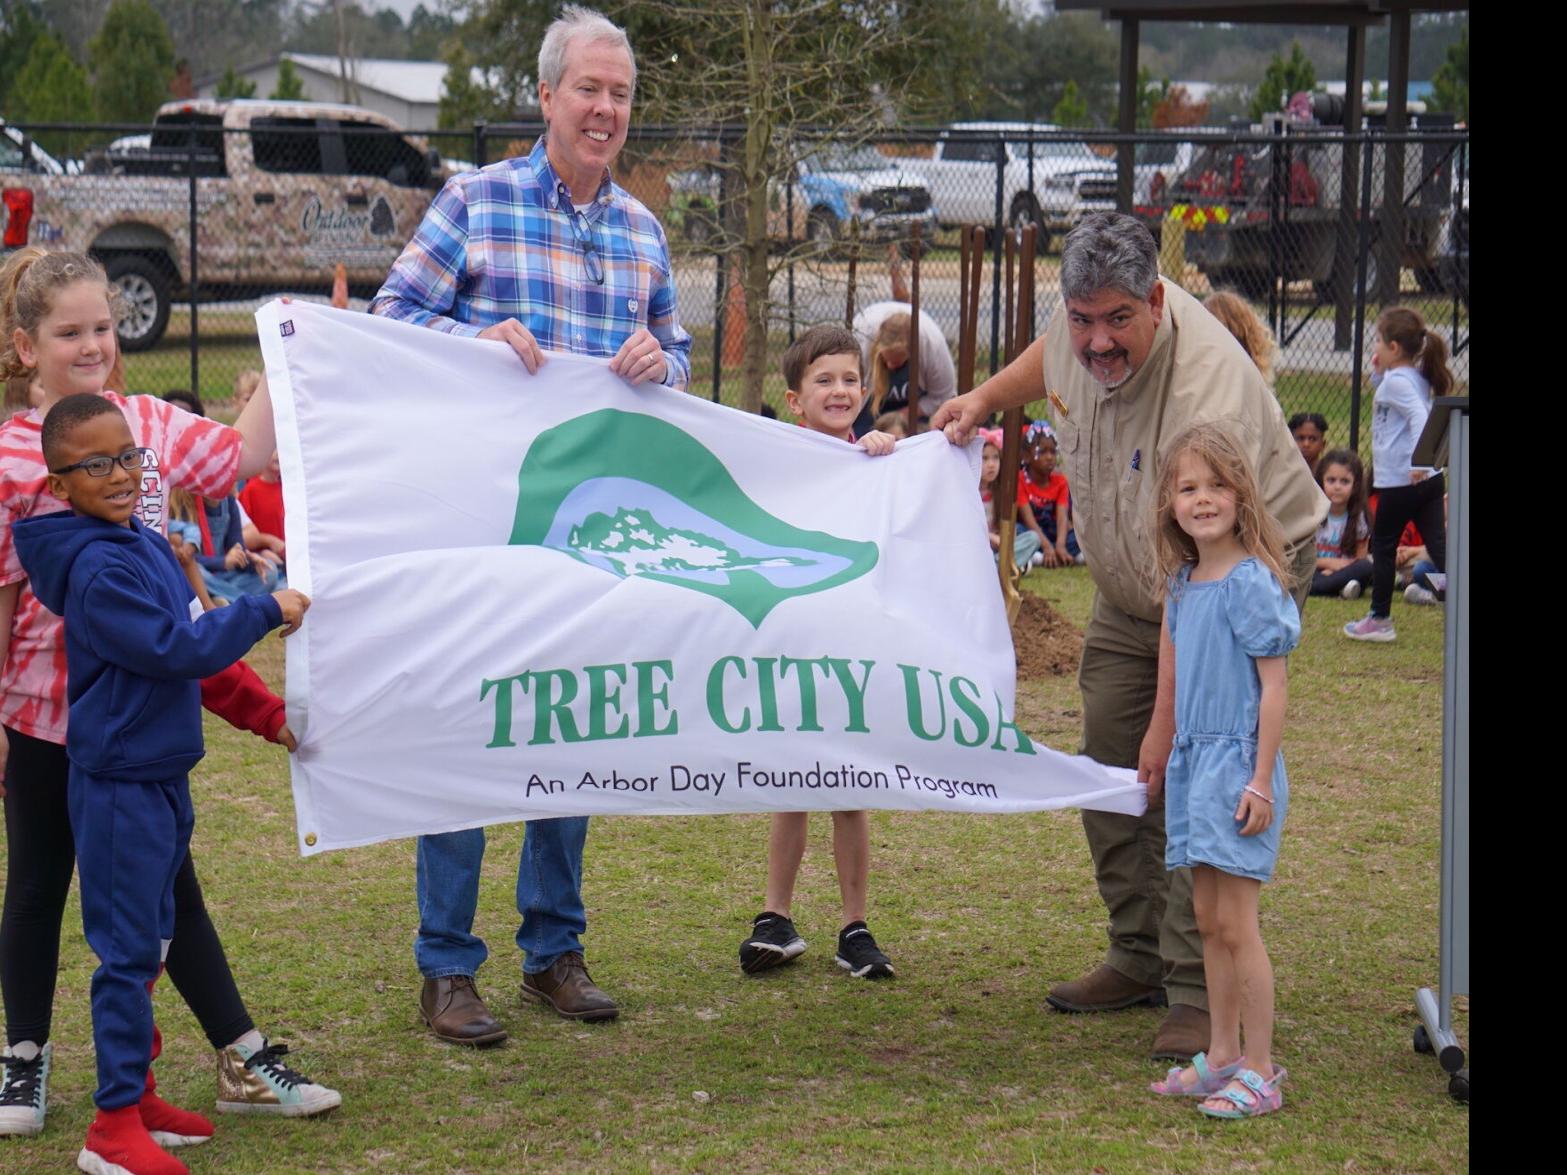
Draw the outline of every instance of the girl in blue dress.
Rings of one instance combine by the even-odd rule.
[[[1280,1109],[1285,1071],[1272,1064],[1273,974],[1257,920],[1260,887],[1273,873],[1289,792],[1280,748],[1287,695],[1285,658],[1300,639],[1299,614],[1285,587],[1282,535],[1261,499],[1253,471],[1232,437],[1218,425],[1199,425],[1175,438],[1161,471],[1156,539],[1161,569],[1168,578],[1160,663],[1174,665],[1176,734],[1164,781],[1168,869],[1192,868],[1195,915],[1202,938],[1211,1020],[1210,1048],[1151,1087],[1159,1095],[1201,1097],[1200,1111],[1216,1118],[1249,1118]]]

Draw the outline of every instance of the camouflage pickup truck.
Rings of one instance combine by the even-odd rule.
[[[345,264],[351,295],[368,296],[377,289],[447,175],[437,154],[378,113],[349,105],[249,100],[190,100],[163,105],[148,140],[89,156],[82,175],[4,176],[7,249],[30,243],[89,252],[101,260],[124,297],[126,313],[118,331],[125,351],[146,350],[164,335],[173,302],[254,299],[274,292],[329,292],[337,262]],[[195,186],[197,254],[193,288],[190,245],[191,175]]]

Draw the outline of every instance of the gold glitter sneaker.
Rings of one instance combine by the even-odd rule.
[[[261,1049],[253,1051],[242,1044],[229,1046],[218,1053],[218,1098],[216,1109],[223,1113],[270,1115],[289,1117],[315,1116],[338,1107],[342,1100],[340,1092],[313,1082],[283,1062],[288,1046],[264,1041]]]

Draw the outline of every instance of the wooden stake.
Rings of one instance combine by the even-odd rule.
[[[922,337],[920,317],[920,258],[921,226],[917,221],[911,225],[912,237],[910,323],[908,343],[908,375],[906,411],[908,430],[911,435],[917,433],[919,425],[920,354]]]

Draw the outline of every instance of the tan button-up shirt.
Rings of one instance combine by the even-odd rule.
[[[1164,280],[1164,312],[1145,366],[1118,388],[1109,391],[1091,377],[1072,350],[1066,312],[1055,313],[1046,331],[1043,364],[1050,416],[1058,436],[1059,465],[1069,480],[1077,534],[1097,589],[1106,602],[1131,615],[1157,623],[1162,615],[1163,582],[1157,568],[1154,538],[1157,486],[1168,445],[1186,426],[1216,421],[1230,428],[1254,466],[1267,504],[1290,546],[1312,538],[1330,506],[1299,453],[1277,401],[1249,357],[1227,330],[1186,291]]]

